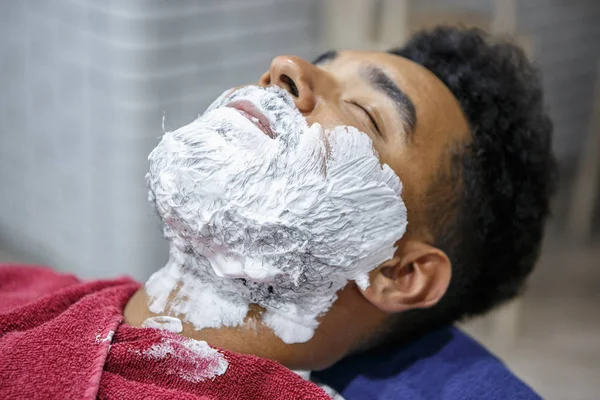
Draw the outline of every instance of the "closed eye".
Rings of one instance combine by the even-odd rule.
[[[368,117],[373,125],[379,136],[382,136],[382,132],[381,132],[377,123],[375,119],[371,113],[365,108],[359,104],[354,102],[350,103],[356,106],[362,110]]]

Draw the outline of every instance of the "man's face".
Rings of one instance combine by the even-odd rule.
[[[259,80],[260,86],[277,85],[289,91],[294,97],[297,106],[310,124],[319,123],[325,128],[343,125],[353,126],[369,135],[382,163],[388,164],[402,180],[403,186],[402,197],[408,210],[409,232],[419,232],[424,240],[431,242],[433,238],[421,227],[426,224],[425,195],[436,174],[449,167],[449,149],[455,144],[468,141],[469,131],[467,122],[456,99],[441,81],[430,72],[416,63],[395,55],[379,52],[344,51],[324,54],[312,64],[300,58],[291,56],[281,56],[274,59],[269,70]]]
[[[374,333],[388,314],[435,305],[449,283],[449,262],[442,252],[430,245],[434,239],[427,225],[426,195],[435,177],[450,166],[448,154],[455,144],[468,141],[469,129],[456,99],[434,75],[411,61],[386,53],[342,52],[321,57],[313,64],[296,57],[278,56],[259,82],[260,86],[279,86],[265,89],[250,86],[225,93],[195,122],[165,135],[150,157],[150,168],[147,177],[153,201],[166,224],[165,233],[172,243],[170,263],[149,280],[145,289],[151,299],[150,311],[160,314],[165,310],[164,294],[176,290],[180,298],[170,302],[170,310],[207,334],[204,328],[230,326],[237,330],[251,314],[249,305],[260,305],[256,315],[264,325],[257,333],[273,340],[262,355],[302,369],[328,365],[356,347],[356,343]],[[193,303],[212,305],[195,313]],[[409,229],[405,235],[407,209]]]

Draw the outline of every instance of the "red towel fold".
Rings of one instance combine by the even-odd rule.
[[[141,286],[129,278],[102,281],[82,282],[70,275],[60,275],[45,267],[0,266],[0,399],[169,399],[330,399],[324,391],[276,362],[258,357],[209,348],[206,344],[168,332],[146,328],[136,328],[123,324],[122,310],[130,298]]]

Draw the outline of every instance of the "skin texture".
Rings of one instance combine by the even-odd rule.
[[[451,263],[445,253],[433,246],[433,234],[430,230],[425,208],[427,191],[437,175],[449,169],[451,150],[459,143],[468,143],[471,137],[468,124],[456,99],[441,81],[426,69],[411,61],[388,53],[346,51],[315,65],[298,57],[280,56],[273,60],[269,69],[259,80],[259,86],[278,85],[294,94],[296,105],[310,124],[318,122],[325,128],[346,125],[354,126],[370,136],[382,162],[387,164],[398,174],[404,185],[402,196],[408,211],[408,231],[399,242],[395,257],[370,273],[370,287],[363,291],[352,281],[340,292],[332,308],[323,316],[313,338],[305,343],[288,345],[284,343],[255,317],[263,311],[255,306],[242,327],[197,330],[184,322],[182,335],[204,341],[214,346],[273,359],[292,369],[323,369],[370,341],[391,314],[413,309],[430,307],[438,302],[447,289],[451,276]],[[409,112],[400,107],[382,90],[375,87],[368,72],[370,67],[376,67],[389,77],[414,105],[416,122],[412,128],[407,123]],[[139,327],[145,319],[155,315],[148,311],[146,295],[142,288],[130,301],[125,310],[125,321]]]

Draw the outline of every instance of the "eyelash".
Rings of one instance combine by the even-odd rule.
[[[379,133],[381,136],[381,132],[377,123],[376,122],[374,117],[363,107],[360,104],[352,102],[354,103],[351,103],[355,105],[358,107],[367,115],[374,126],[378,134]]]

